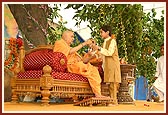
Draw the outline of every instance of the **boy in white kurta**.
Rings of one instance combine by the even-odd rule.
[[[164,59],[164,44],[162,44],[161,47],[161,52],[162,56],[158,59],[156,70],[156,74],[155,75],[156,79],[153,85],[155,90],[159,97],[159,102],[163,102],[164,101],[164,97],[166,85],[165,83],[166,79],[166,69]]]

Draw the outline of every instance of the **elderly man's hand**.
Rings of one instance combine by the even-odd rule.
[[[93,42],[91,43],[96,45],[96,41],[94,39],[90,38],[90,40]]]
[[[89,38],[86,42],[86,45],[88,45],[92,44],[92,40],[90,39]]]
[[[90,47],[94,50],[98,50],[99,48],[100,47],[94,44],[91,44]]]

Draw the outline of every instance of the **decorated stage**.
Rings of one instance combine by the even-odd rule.
[[[93,106],[74,106],[72,103],[70,104],[53,103],[47,106],[43,106],[39,103],[24,103],[26,102],[17,103],[5,102],[2,107],[3,107],[3,111],[1,112],[8,113],[35,113],[33,112],[40,113],[165,113],[166,111],[166,105],[165,101],[164,103],[150,102],[137,100],[136,99],[135,104],[119,104],[115,106],[103,106],[99,105]]]

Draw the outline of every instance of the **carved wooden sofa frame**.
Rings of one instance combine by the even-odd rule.
[[[92,91],[88,82],[79,81],[63,80],[58,79],[54,79],[51,74],[52,70],[52,67],[48,65],[45,65],[42,70],[43,73],[41,77],[39,78],[21,78],[23,79],[18,78],[18,74],[21,72],[25,72],[23,64],[25,56],[33,52],[40,50],[47,49],[51,49],[52,51],[52,46],[47,45],[45,46],[40,46],[36,48],[30,50],[26,52],[23,46],[20,49],[19,68],[18,68],[14,71],[14,75],[11,80],[12,96],[12,102],[17,102],[19,97],[19,96],[26,95],[28,91],[29,92],[36,97],[38,96],[42,96],[42,98],[41,103],[45,105],[48,104],[49,104],[49,97],[52,96],[63,98],[71,98],[75,101],[79,101],[80,96],[81,97],[83,98],[95,96],[94,95]],[[107,95],[108,91],[107,87],[104,83],[102,86],[102,93],[105,95]]]

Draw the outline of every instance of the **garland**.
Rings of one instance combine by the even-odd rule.
[[[4,63],[5,67],[12,71],[15,69],[18,63],[19,58],[19,54],[18,51],[23,44],[21,38],[16,38],[18,39],[14,38],[10,38],[9,42],[9,46],[8,46],[10,50],[9,56],[8,57],[5,61]]]

